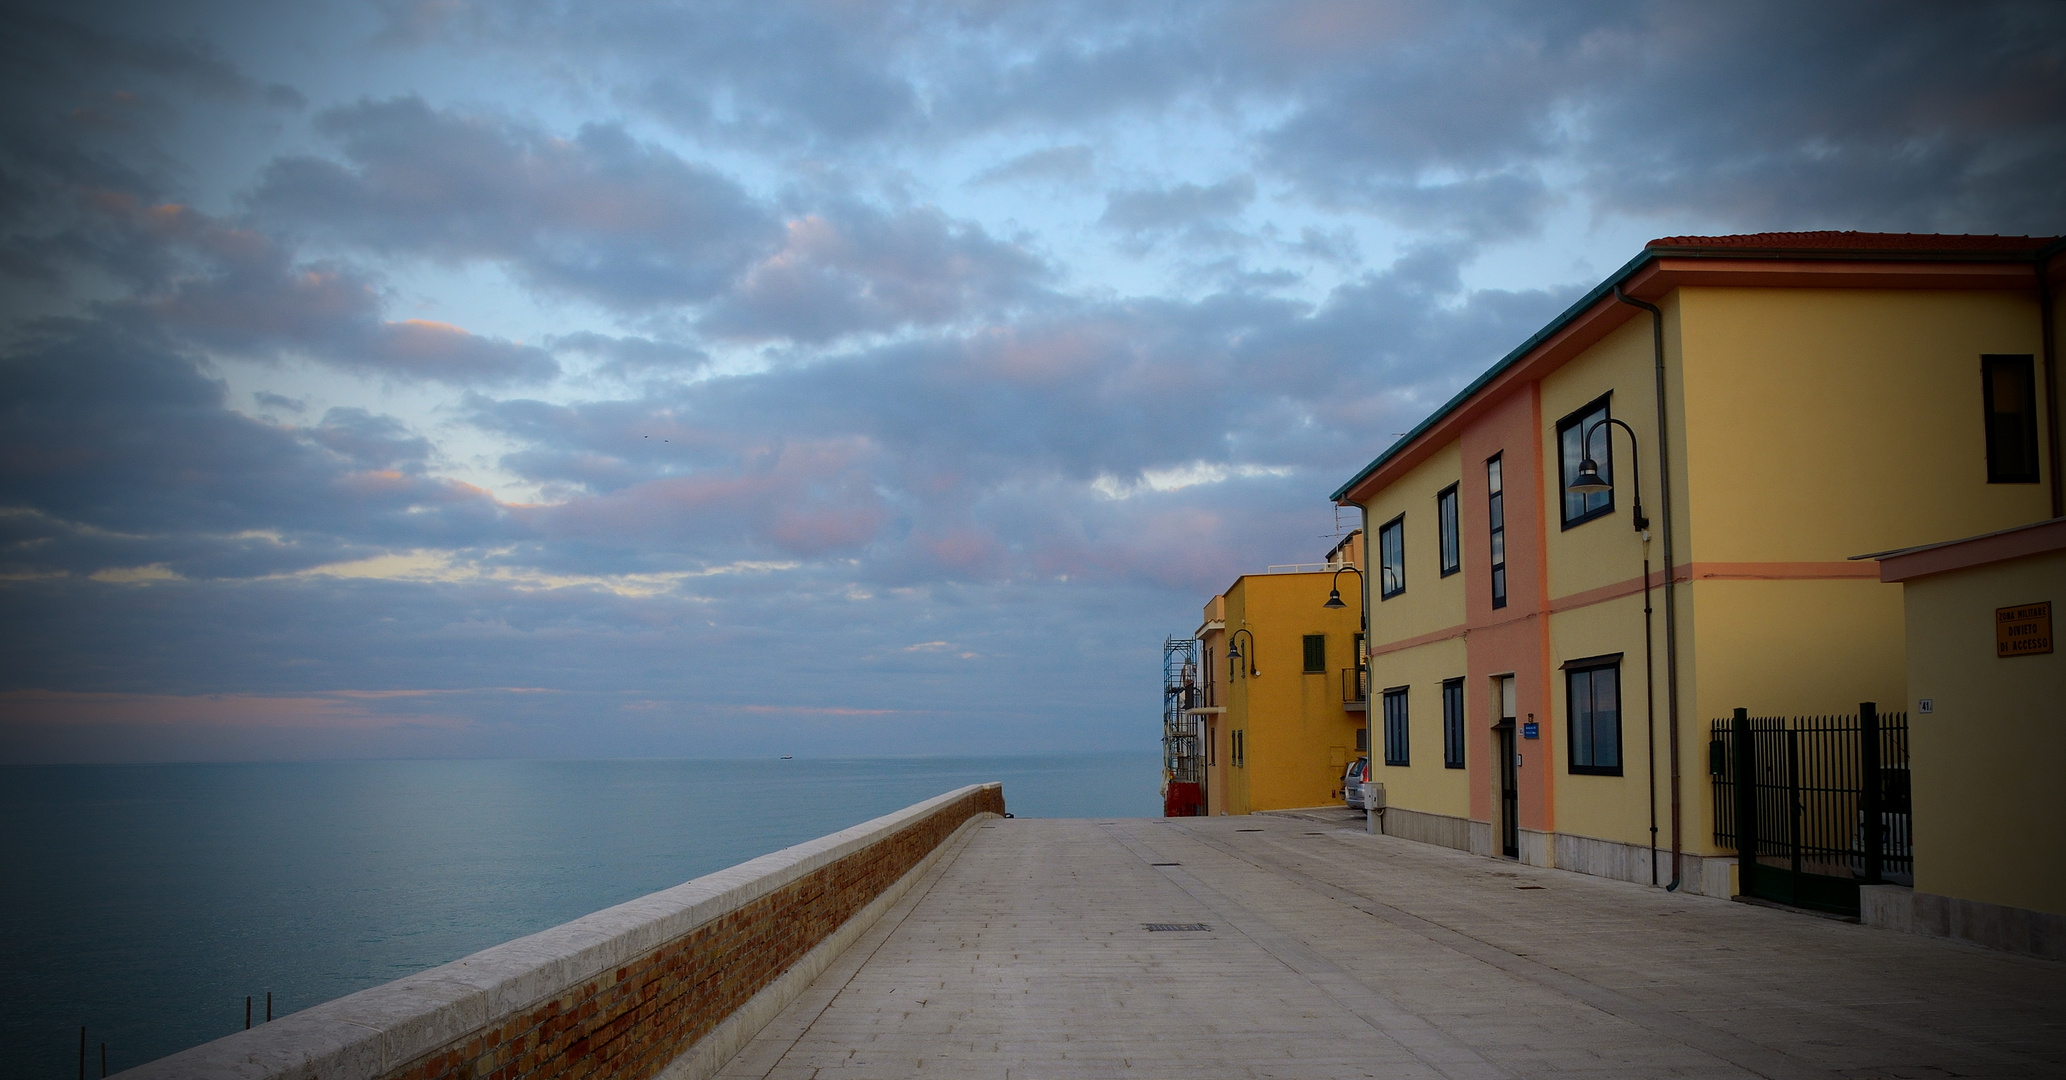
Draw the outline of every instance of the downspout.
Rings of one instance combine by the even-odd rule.
[[[1625,295],[1617,283],[1613,289],[1617,301],[1649,311],[1653,321],[1653,345],[1664,577],[1668,739],[1672,878],[1665,890],[1674,892],[1681,886],[1681,770],[1678,671],[1676,636],[1675,572],[1676,564],[1673,537],[1673,514],[1670,486],[1668,415],[1665,381],[1664,334],[1661,309],[1649,303]]]
[[[2051,508],[2051,517],[2066,516],[2066,478],[2061,474],[2062,459],[2060,406],[2066,395],[2061,394],[2057,379],[2055,300],[2048,280],[2047,265],[2050,249],[2039,252],[2035,262],[2036,277],[2039,293],[2042,342],[2042,360],[2046,392],[2049,397],[2047,404]]]

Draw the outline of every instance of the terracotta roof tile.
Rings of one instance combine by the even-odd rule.
[[[1652,240],[1646,247],[1764,250],[1908,251],[2034,251],[2052,242],[2056,237],[1858,232],[1854,231],[1813,231],[1809,232],[1778,232],[1714,236],[1675,236]]]

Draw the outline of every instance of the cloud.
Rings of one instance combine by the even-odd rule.
[[[391,420],[354,408],[332,410],[313,428],[277,427],[228,410],[224,386],[201,375],[197,359],[166,342],[108,323],[50,322],[0,354],[0,454],[10,465],[0,473],[0,510],[15,537],[0,552],[10,574],[79,573],[162,564],[172,573],[193,578],[250,577],[339,560],[384,544],[467,546],[501,537],[501,510],[484,492],[427,475],[428,442]]]
[[[979,227],[952,221],[935,208],[917,208],[892,214],[850,204],[826,216],[810,215],[788,223],[786,244],[750,270],[734,292],[718,301],[700,322],[705,331],[726,337],[824,342],[850,333],[949,324],[966,318],[992,316],[1013,305],[1038,300],[1049,271],[1041,260],[1017,245],[991,238]]]
[[[518,122],[433,109],[420,98],[409,97],[342,106],[318,114],[315,127],[340,145],[344,162],[308,157],[281,158],[268,166],[250,201],[261,219],[375,253],[418,255],[453,263],[487,261],[504,265],[535,286],[576,295],[625,311],[700,301],[719,295],[781,239],[777,221],[733,181],[654,145],[639,143],[618,125],[587,123],[571,138],[559,138]]]
[[[1182,233],[1194,242],[1227,235],[1220,225],[1241,212],[1255,199],[1255,184],[1251,177],[1239,176],[1208,186],[1184,183],[1163,188],[1117,191],[1110,193],[1100,224],[1138,238],[1148,234]]]
[[[977,174],[970,182],[977,185],[1039,181],[1060,182],[1088,181],[1094,174],[1094,154],[1090,147],[1079,145],[1046,148],[1027,152]]]

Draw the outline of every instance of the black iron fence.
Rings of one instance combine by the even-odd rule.
[[[1868,702],[1853,716],[1751,717],[1742,709],[1731,719],[1714,721],[1709,754],[1716,845],[1738,851],[1740,890],[1747,894],[1807,906],[1856,913],[1858,885],[1888,881],[1912,883],[1912,815],[1909,797],[1906,713],[1881,714]]]

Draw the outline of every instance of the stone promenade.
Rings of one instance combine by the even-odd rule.
[[[1800,914],[1507,863],[1359,831],[1344,814],[1200,819],[996,820],[977,828],[719,1075],[729,1078],[1329,1077],[2066,1077],[2066,966]],[[1210,927],[1151,931],[1149,924]]]

